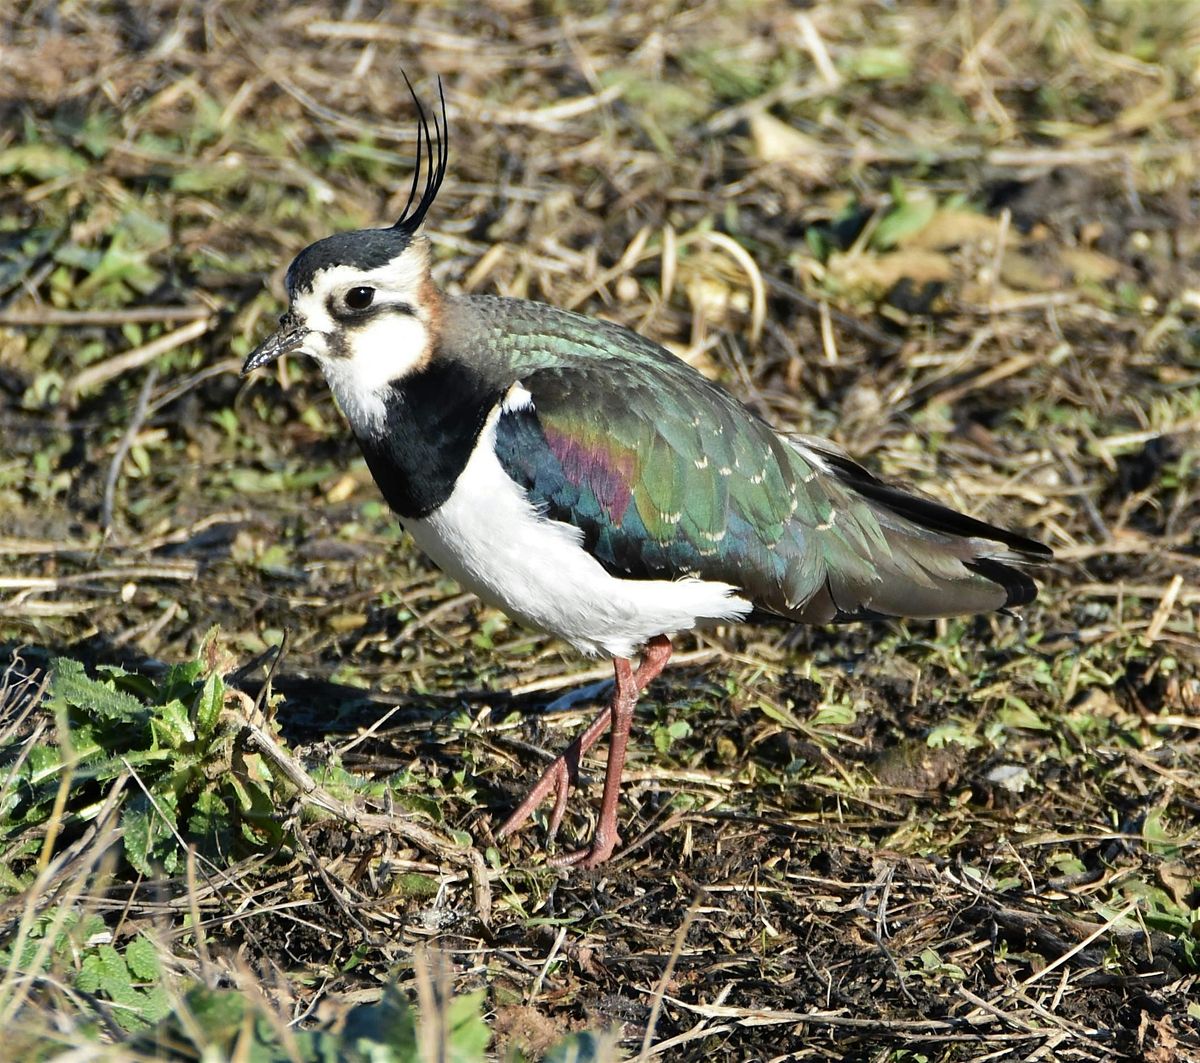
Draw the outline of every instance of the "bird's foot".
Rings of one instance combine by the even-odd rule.
[[[620,785],[635,705],[641,690],[661,672],[671,655],[671,643],[665,635],[650,639],[636,673],[627,659],[614,658],[615,684],[612,701],[562,755],[554,760],[524,800],[499,829],[498,837],[502,839],[513,833],[527,820],[545,797],[554,791],[555,802],[549,825],[549,839],[553,838],[564,815],[570,788],[576,781],[581,759],[611,726],[612,735],[598,825],[590,848],[552,859],[552,865],[594,868],[610,859],[620,840],[617,828],[617,809]]]
[[[552,762],[521,803],[499,828],[496,836],[501,840],[516,832],[532,815],[535,810],[548,795],[553,792],[555,799],[548,830],[548,839],[553,839],[564,815],[571,786],[577,774],[579,756],[578,741]]]
[[[553,867],[578,867],[586,869],[594,869],[607,861],[621,842],[621,838],[615,831],[605,832],[598,828],[590,847],[552,858],[547,862]]]
[[[530,818],[540,803],[551,793],[556,795],[549,825],[548,840],[553,838],[564,816],[570,791],[577,779],[581,759],[611,724],[611,707],[605,707],[582,734],[577,737],[549,766],[515,811],[504,822],[496,834],[501,840],[513,833]]]

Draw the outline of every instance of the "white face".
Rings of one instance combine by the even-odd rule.
[[[383,397],[389,384],[418,369],[428,359],[432,285],[428,285],[429,253],[427,240],[418,237],[397,259],[369,271],[345,265],[332,266],[315,273],[311,290],[291,293],[291,311],[309,332],[297,353],[308,354],[317,361],[352,428],[368,430],[382,422],[385,412]]]

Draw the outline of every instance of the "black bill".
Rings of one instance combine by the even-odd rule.
[[[294,352],[300,348],[309,334],[309,329],[303,325],[293,313],[289,312],[281,317],[279,327],[247,356],[241,371],[245,375],[274,361],[283,355]]]

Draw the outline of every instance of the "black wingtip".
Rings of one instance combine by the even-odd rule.
[[[821,457],[836,470],[841,479],[857,492],[912,522],[929,530],[966,538],[983,539],[1004,544],[1015,556],[1007,560],[1039,565],[1054,561],[1053,551],[1039,541],[959,512],[939,503],[885,483],[854,461],[838,453],[821,451]]]
[[[1053,550],[1034,539],[985,522],[883,482],[853,460],[835,452],[821,450],[821,457],[831,466],[842,481],[863,497],[901,517],[918,529],[955,537],[968,542],[997,543],[1006,549],[995,556],[972,547],[972,556],[962,558],[964,566],[1003,590],[1006,599],[997,608],[1006,609],[1031,603],[1038,595],[1037,583],[1020,565],[1040,566],[1053,562]]]
[[[412,235],[420,227],[437,197],[446,173],[449,153],[448,140],[448,123],[443,85],[440,75],[437,80],[441,114],[440,123],[436,112],[433,116],[431,133],[429,118],[406,73],[401,71],[418,112],[416,159],[410,193],[403,212],[392,228]],[[419,199],[417,195],[422,171],[425,170],[425,183]]]
[[[1007,597],[1001,609],[1023,606],[1032,602],[1037,598],[1038,592],[1037,584],[1027,573],[995,559],[987,558],[977,558],[965,563],[967,568],[977,573],[1003,589]]]

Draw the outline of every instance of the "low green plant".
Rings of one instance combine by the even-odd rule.
[[[171,998],[166,988],[159,946],[143,931],[118,947],[100,914],[83,912],[77,907],[66,908],[53,906],[39,914],[13,944],[0,949],[0,967],[10,973],[18,972],[26,978],[50,977],[61,982],[63,972],[72,972],[68,979],[77,1000],[82,995],[102,1003],[104,1012],[120,1029],[130,1032],[142,1030],[165,1018],[171,1011]],[[12,982],[6,978],[4,990],[0,990],[0,1010],[7,1010]],[[96,1024],[85,1020],[77,1026],[78,1036],[89,1036]]]
[[[32,855],[42,846],[39,838],[55,818],[54,834],[69,839],[99,816],[114,785],[122,787],[116,812],[124,857],[141,876],[182,871],[189,843],[208,856],[277,844],[280,838],[273,778],[258,758],[241,755],[235,745],[242,718],[225,711],[226,688],[210,657],[172,666],[157,680],[112,666],[99,666],[92,676],[77,660],[59,659],[54,661],[49,700],[57,721],[58,740],[0,750],[0,762],[12,762],[0,798],[0,840],[8,841],[0,870],[0,891],[27,887],[33,874]]]
[[[491,1032],[484,1016],[486,993],[482,990],[445,997],[431,993],[431,1013],[418,1013],[395,986],[388,986],[378,1001],[352,1007],[333,1029],[291,1030],[269,1013],[262,1002],[239,990],[211,990],[199,986],[186,994],[176,1012],[156,1027],[141,1034],[131,1046],[160,1058],[237,1058],[259,1063],[318,1063],[328,1060],[362,1063],[427,1063],[434,1058],[449,1063],[477,1063],[487,1058]],[[602,1037],[585,1031],[565,1038],[540,1057],[542,1063],[601,1063],[614,1058]],[[513,1049],[503,1057],[510,1063],[525,1063],[530,1058]]]

